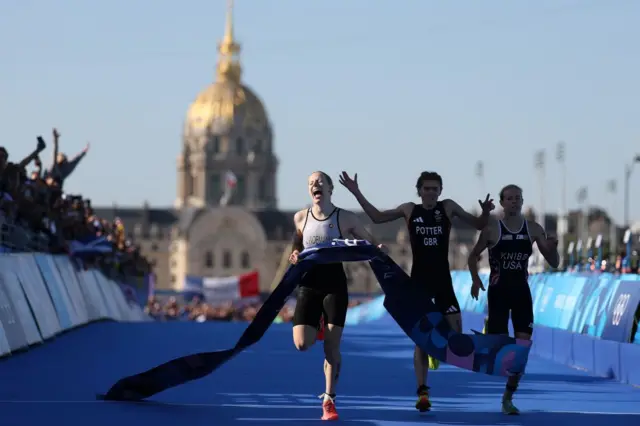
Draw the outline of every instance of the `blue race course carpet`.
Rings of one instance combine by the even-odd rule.
[[[106,390],[121,377],[137,373],[173,358],[195,352],[230,348],[247,325],[240,323],[182,323],[96,323],[71,332],[41,346],[0,361],[0,426],[60,423],[67,426],[134,425],[243,425],[250,426],[284,424],[299,425],[320,424],[321,408],[317,396],[324,391],[321,343],[305,354],[296,352],[292,343],[290,324],[274,324],[261,341],[206,378],[168,391],[147,402],[129,403],[96,401],[95,395]],[[510,425],[563,426],[640,425],[640,389],[538,359],[532,358],[515,400],[523,415],[507,417],[499,412],[504,379],[464,371],[444,365],[430,375],[433,411],[421,414],[414,409],[415,380],[412,369],[412,344],[395,323],[382,320],[374,323],[347,327],[343,343],[343,367],[338,392],[337,406],[343,423],[388,426],[433,425]]]

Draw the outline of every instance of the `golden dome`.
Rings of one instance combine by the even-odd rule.
[[[238,124],[242,126],[248,126],[258,129],[264,128],[268,123],[267,113],[261,101],[253,91],[246,86],[229,80],[224,80],[213,83],[199,94],[189,108],[186,120],[186,127],[193,131],[206,130],[214,133],[221,134],[232,125]]]
[[[269,123],[266,111],[261,101],[253,91],[241,83],[242,68],[239,61],[240,45],[234,40],[232,12],[233,8],[233,0],[229,0],[224,38],[218,46],[219,57],[216,73],[216,81],[200,93],[188,109],[185,125],[185,131],[189,133],[206,131],[216,134],[224,134],[233,125],[249,126],[256,129],[263,129]]]

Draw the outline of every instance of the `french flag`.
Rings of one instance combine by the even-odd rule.
[[[235,276],[218,278],[216,277],[203,277],[186,276],[184,291],[195,291],[200,290],[207,302],[212,304],[253,300],[259,299],[259,275],[258,270],[248,273]]]

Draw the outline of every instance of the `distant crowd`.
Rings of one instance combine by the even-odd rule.
[[[181,302],[175,297],[169,297],[164,300],[154,296],[148,299],[147,304],[144,311],[153,318],[162,321],[194,321],[198,322],[213,321],[252,321],[262,305],[262,302],[256,302],[235,304],[230,302],[222,304],[213,305],[206,303],[201,297],[195,297],[189,301]],[[280,312],[275,322],[291,322],[295,305],[287,304]],[[368,300],[351,300],[350,307],[356,306]]]

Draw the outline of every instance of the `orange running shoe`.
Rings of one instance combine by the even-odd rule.
[[[323,411],[323,415],[320,420],[330,421],[334,421],[339,419],[338,413],[337,413],[335,405],[335,399],[330,396],[324,394],[320,397],[324,398],[323,405],[322,404]]]
[[[322,316],[319,323],[318,332],[316,338],[317,341],[323,341],[324,339],[324,330],[325,332],[324,323],[324,317]]]

